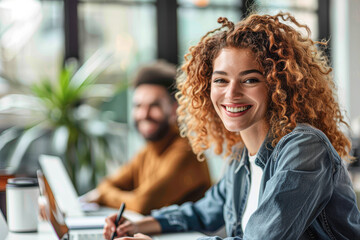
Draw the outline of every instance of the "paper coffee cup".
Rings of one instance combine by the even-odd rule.
[[[6,187],[6,195],[7,215],[8,227],[10,231],[15,232],[36,232],[38,225],[38,201],[39,193],[38,182],[36,178],[11,178],[13,179],[8,179]]]

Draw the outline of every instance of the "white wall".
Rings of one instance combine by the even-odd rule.
[[[332,37],[332,48],[334,68],[335,78],[337,81],[339,92],[339,96],[340,102],[347,112],[348,120],[350,121],[360,116],[360,0],[332,0],[331,4],[332,8],[331,13]]]
[[[348,14],[349,20],[349,73],[350,77],[349,81],[350,89],[350,111],[352,119],[360,117],[360,0],[350,0],[349,3],[349,16]]]

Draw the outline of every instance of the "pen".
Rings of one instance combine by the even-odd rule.
[[[111,240],[113,240],[116,236],[117,235],[116,230],[117,227],[121,218],[125,208],[125,203],[122,203],[119,209],[115,222],[115,230],[112,235],[111,238]]]

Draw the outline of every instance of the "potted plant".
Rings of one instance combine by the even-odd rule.
[[[16,127],[9,128],[0,135],[0,151],[7,151],[7,166],[13,173],[20,166],[25,154],[32,142],[41,137],[47,136],[51,144],[51,153],[61,156],[72,180],[79,193],[83,193],[95,186],[99,180],[106,174],[106,164],[115,160],[124,154],[121,143],[126,137],[126,125],[112,121],[103,117],[97,109],[90,104],[94,94],[100,92],[103,85],[97,83],[98,76],[112,63],[112,56],[103,51],[99,51],[78,68],[75,60],[67,61],[61,70],[57,81],[53,82],[49,79],[45,79],[31,87],[30,95],[22,95],[22,101],[26,102],[26,106],[37,119],[32,125],[23,129]],[[114,94],[114,86],[110,86],[110,94],[106,94],[100,98],[107,98]],[[120,90],[126,89],[128,83],[124,82],[121,86]]]

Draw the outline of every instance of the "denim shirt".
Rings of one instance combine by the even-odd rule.
[[[209,232],[217,230],[225,224],[227,236],[225,239],[255,239],[259,240],[302,239],[349,239],[353,240],[360,239],[360,213],[356,204],[356,199],[349,175],[343,162],[324,133],[306,124],[299,124],[292,132],[283,137],[275,147],[271,147],[270,140],[266,139],[258,152],[255,163],[263,169],[257,210],[251,216],[244,231],[241,227],[241,221],[245,208],[250,186],[250,174],[247,150],[239,150],[233,154],[234,158],[231,162],[224,177],[206,193],[204,198],[194,203],[189,202],[180,206],[174,205],[153,211],[152,216],[159,221],[163,232],[192,231]],[[202,237],[201,240],[217,240],[221,237]]]

